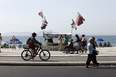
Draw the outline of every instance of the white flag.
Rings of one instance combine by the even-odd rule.
[[[75,29],[76,31],[77,29],[76,25],[73,19],[72,20],[71,26],[72,25],[71,27]]]

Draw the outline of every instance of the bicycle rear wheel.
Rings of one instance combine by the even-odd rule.
[[[28,61],[31,59],[32,53],[28,50],[24,50],[23,52],[22,50],[21,56],[23,60]]]
[[[41,52],[40,50],[39,56],[41,60],[46,61],[51,57],[49,56],[51,56],[49,51],[47,50],[42,50]]]

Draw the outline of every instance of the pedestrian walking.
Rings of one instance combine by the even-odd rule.
[[[0,34],[0,53],[1,51],[1,45],[2,39],[1,32]]]
[[[77,53],[78,55],[78,51],[81,50],[81,41],[78,35],[76,33],[75,38],[76,36],[76,41],[75,40],[74,43],[76,42],[77,43]]]
[[[95,37],[91,37],[91,38],[93,41],[92,45],[95,50],[97,46],[96,40],[95,42]],[[92,53],[95,60],[95,64],[96,62],[98,67],[99,65],[98,61],[97,63],[96,55],[98,55],[98,53],[95,53],[97,52],[93,50],[93,53]],[[95,65],[94,64],[94,66],[95,66]]]
[[[84,49],[86,54],[87,50],[86,46],[87,42],[85,36],[85,34],[82,35],[81,45],[81,49]]]
[[[62,51],[62,43],[63,39],[61,34],[58,38],[59,43],[58,46],[58,50],[61,51]]]
[[[98,53],[100,51],[98,51],[92,47],[92,46],[93,41],[90,37],[89,42],[87,46],[88,51],[87,52],[88,55],[86,63],[85,68],[89,68],[88,65],[90,65],[91,59],[92,61],[95,66],[93,67],[97,68],[97,63],[95,61],[95,57],[94,59],[92,52],[93,54],[93,50],[97,52]]]

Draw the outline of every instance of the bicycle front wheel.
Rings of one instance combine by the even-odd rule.
[[[41,52],[40,50],[39,56],[41,60],[46,61],[51,57],[49,56],[51,56],[49,51],[47,50],[42,50]]]
[[[28,61],[31,59],[32,53],[28,50],[24,50],[23,52],[22,50],[21,56],[23,60]]]

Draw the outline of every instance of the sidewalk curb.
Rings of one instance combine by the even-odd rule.
[[[86,56],[50,56],[53,57],[88,57]],[[20,56],[13,55],[11,56],[3,56],[5,55],[1,56],[0,57],[22,57]],[[116,56],[96,56],[99,57],[116,57]]]
[[[85,63],[73,63],[69,62],[63,63],[65,62],[55,63],[26,63],[12,62],[0,62],[0,66],[85,66]],[[100,66],[111,66],[116,65],[116,61],[115,63],[99,63]],[[93,66],[93,64],[90,64],[90,66]]]

